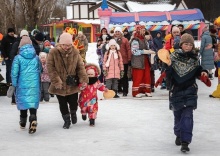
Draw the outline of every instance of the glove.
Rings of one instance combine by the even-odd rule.
[[[158,87],[156,86],[161,85],[163,80],[166,76],[165,70],[160,76],[157,81],[156,80],[155,87]]]
[[[124,75],[124,71],[120,71],[120,78],[123,78]]]
[[[79,87],[80,90],[84,90],[86,88],[87,84],[88,83],[81,83],[80,82]]]
[[[106,78],[107,74],[107,71],[105,70],[103,70],[103,74]]]
[[[200,78],[201,81],[206,84],[206,86],[210,87],[211,86],[211,82],[207,76],[206,75],[202,75]]]

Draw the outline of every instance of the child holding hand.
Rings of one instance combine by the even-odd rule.
[[[100,69],[94,64],[88,64],[84,67],[86,68],[86,72],[87,74],[89,79],[89,83],[87,85],[83,84],[81,84],[79,85],[81,92],[79,98],[79,106],[81,109],[82,119],[85,120],[87,119],[87,112],[88,114],[89,119],[90,123],[90,126],[95,126],[95,120],[97,116],[98,108],[98,103],[97,90],[104,91],[108,91],[107,87],[106,89],[103,83],[100,83],[99,79],[98,81],[98,77],[100,74]]]

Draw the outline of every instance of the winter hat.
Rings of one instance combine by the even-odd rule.
[[[44,47],[48,46],[52,46],[51,45],[50,41],[46,40],[45,42],[44,40]]]
[[[186,33],[182,35],[180,41],[180,45],[181,47],[183,43],[191,43],[194,47],[194,40],[192,35]]]
[[[14,32],[16,31],[12,28],[8,28],[7,33]]]
[[[73,40],[72,42],[72,38],[71,34],[67,33],[63,33],[60,35],[59,44],[72,44]]]
[[[43,41],[44,39],[44,35],[40,32],[35,35],[35,40],[39,41]]]
[[[121,27],[117,27],[114,29],[114,33],[117,31],[121,32],[122,33],[123,33]]]
[[[107,45],[106,44],[106,49],[109,50],[109,48],[112,46],[110,45],[115,45],[117,50],[120,50],[120,47],[114,39],[111,39]]]
[[[23,47],[21,46],[28,44],[32,44],[32,42],[30,38],[31,37],[25,36],[23,36],[20,42],[19,47]]]
[[[88,63],[88,65],[87,63],[85,67],[86,71],[86,72],[91,69],[94,70],[96,78],[97,77],[101,74],[100,68],[96,65],[91,63]]]
[[[39,58],[47,58],[47,53],[43,52],[40,52],[39,54]]]
[[[20,33],[20,37],[25,36],[29,36],[29,34],[27,30],[22,30]]]

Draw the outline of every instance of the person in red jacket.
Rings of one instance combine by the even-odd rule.
[[[127,96],[128,92],[129,85],[128,82],[128,75],[127,77],[128,70],[128,66],[131,66],[131,51],[130,44],[127,38],[126,39],[123,35],[122,29],[120,27],[116,27],[114,30],[114,37],[113,37],[116,41],[117,43],[120,47],[120,52],[122,56],[124,68],[124,75],[119,81],[118,87],[118,91],[119,93],[123,93],[123,96]]]

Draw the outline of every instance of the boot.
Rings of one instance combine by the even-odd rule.
[[[184,152],[189,152],[190,150],[188,146],[190,144],[186,142],[182,142],[181,146],[182,144],[181,149],[181,151]]]
[[[76,110],[72,110],[70,111],[71,115],[72,124],[76,124],[77,122],[77,117]]]
[[[62,115],[64,122],[63,128],[65,129],[69,129],[70,125],[71,125],[70,114],[65,114],[67,115]]]
[[[90,126],[95,126],[95,119],[91,119],[89,120],[90,122]]]
[[[20,117],[20,123],[19,121],[20,127],[21,129],[25,129],[26,124],[27,120],[27,117],[25,118]]]
[[[36,132],[37,123],[37,119],[36,115],[32,114],[31,116],[30,114],[29,120],[30,124],[29,129],[29,134],[32,134]]]
[[[113,98],[121,98],[117,95],[117,91],[115,90],[114,89],[115,95]]]
[[[179,145],[180,147],[181,143],[180,137],[176,137],[175,143],[178,147]]]
[[[85,121],[87,118],[87,116],[86,115],[82,115],[82,119]]]

